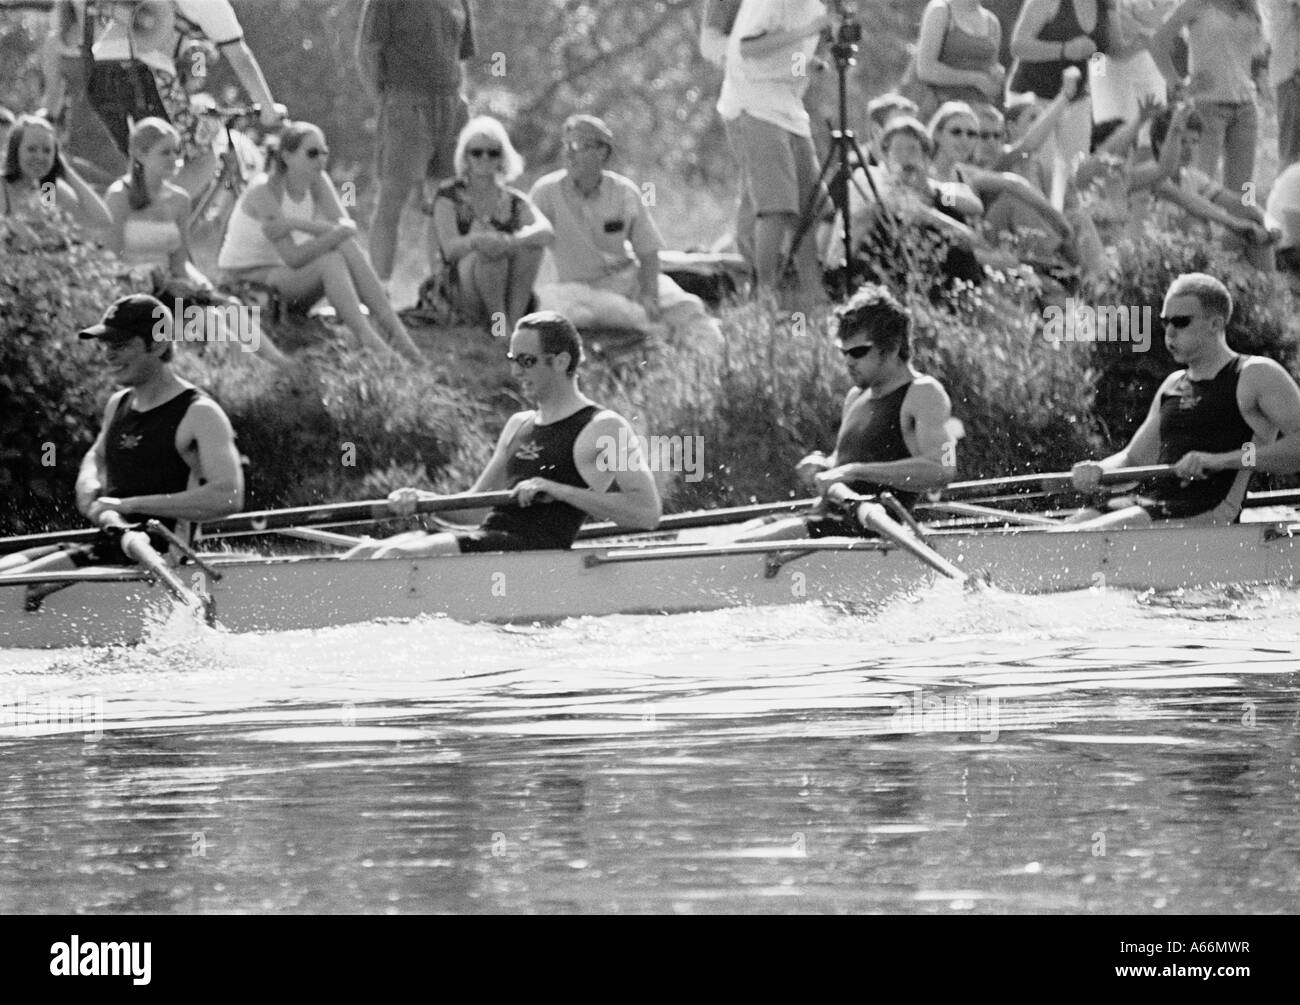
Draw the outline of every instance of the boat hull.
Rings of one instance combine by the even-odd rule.
[[[182,569],[192,586],[213,596],[218,624],[231,632],[264,632],[322,628],[383,618],[405,619],[438,614],[465,621],[516,622],[552,621],[571,616],[702,611],[731,607],[816,602],[865,608],[927,584],[934,575],[905,553],[880,542],[844,540],[757,546],[766,552],[703,546],[607,546],[558,551],[348,562],[331,557],[262,558],[234,557],[213,561],[223,578],[214,583],[192,566]],[[1042,593],[1101,587],[1170,589],[1228,583],[1291,583],[1300,568],[1300,537],[1290,536],[1295,524],[1260,524],[1213,528],[1158,527],[1134,531],[1057,534],[1032,529],[936,533],[928,539],[937,551],[966,571],[988,573],[997,587],[1011,592]],[[43,598],[35,611],[27,611],[23,586],[0,586],[0,646],[26,648],[131,643],[170,610],[171,602],[161,587],[140,580],[75,582]]]

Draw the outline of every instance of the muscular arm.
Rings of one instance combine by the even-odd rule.
[[[136,496],[122,499],[120,510],[154,516],[199,521],[217,519],[239,511],[243,507],[244,488],[243,473],[229,420],[217,404],[209,399],[200,398],[191,405],[178,430],[178,439],[189,440],[198,454],[198,470],[205,483],[178,493]]]
[[[123,389],[112,395],[106,407],[98,436],[83,458],[75,484],[76,505],[83,514],[89,516],[91,505],[103,494],[103,487],[107,474],[105,462],[105,438],[110,421],[127,390]]]
[[[661,501],[652,476],[639,449],[617,450],[620,441],[634,445],[637,441],[629,422],[615,413],[606,411],[598,414],[583,430],[574,446],[574,458],[578,471],[590,487],[585,489],[541,479],[546,493],[555,499],[577,507],[596,519],[613,521],[621,526],[649,530],[657,526],[662,513]],[[599,462],[602,455],[628,461],[611,472],[609,464]]]
[[[1153,397],[1147,415],[1127,446],[1099,462],[1104,472],[1129,467],[1152,465],[1158,462],[1160,444],[1159,431],[1159,405],[1162,395],[1174,384],[1184,371],[1177,371],[1167,377]]]
[[[1238,470],[1247,467],[1267,473],[1288,474],[1300,471],[1300,389],[1286,371],[1276,362],[1264,357],[1253,357],[1243,369],[1241,380],[1246,386],[1245,413],[1258,412],[1282,438],[1254,446],[1252,459],[1244,448],[1215,454],[1203,454],[1202,463],[1205,470]]]

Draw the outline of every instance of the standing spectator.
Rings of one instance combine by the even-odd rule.
[[[727,43],[741,4],[741,0],[706,0],[704,16],[701,21],[701,31],[699,39],[699,50],[706,60],[719,67],[724,66]]]
[[[525,164],[499,121],[486,115],[473,118],[460,133],[454,156],[456,175],[439,186],[434,199],[433,223],[446,271],[443,278],[452,303],[462,320],[496,326],[497,315],[505,320],[504,336],[529,309],[534,283],[545,247],[554,241],[554,231],[545,217],[537,213],[525,194],[505,184],[521,175]]]
[[[1184,96],[1193,100],[1204,127],[1198,154],[1198,168],[1213,179],[1221,180],[1224,188],[1240,197],[1243,185],[1253,179],[1257,140],[1256,75],[1263,82],[1264,37],[1260,10],[1256,0],[1184,0],[1153,37],[1150,49],[1176,100]],[[1170,56],[1175,36],[1187,29],[1189,79],[1181,80]]]
[[[1050,100],[1062,90],[1064,69],[1075,66],[1086,81],[1089,60],[1097,52],[1107,53],[1112,38],[1119,38],[1114,8],[1107,8],[1104,0],[1027,0],[1014,28],[1010,48],[1018,62],[1012,75],[1010,90],[1017,93],[1031,92],[1041,99]],[[1056,209],[1063,209],[1066,191],[1076,158],[1087,155],[1090,145],[1092,118],[1089,92],[1084,85],[1058,119],[1049,143],[1052,165],[1049,196]]]
[[[709,317],[700,298],[686,292],[660,271],[659,254],[664,242],[634,182],[605,168],[613,149],[613,134],[602,120],[588,115],[573,115],[563,125],[565,169],[548,174],[536,182],[530,194],[534,206],[554,226],[554,254],[559,283],[538,289],[543,308],[561,311],[578,325],[643,330],[662,320],[685,341],[720,341],[722,335],[715,319]]]
[[[109,17],[108,24],[92,44],[94,67],[91,78],[83,83],[119,151],[129,158],[130,123],[157,113],[158,109],[131,104],[139,95],[130,82],[114,77],[125,61],[138,61],[148,67],[163,112],[180,134],[186,164],[177,181],[193,195],[215,171],[215,155],[198,140],[199,125],[174,59],[186,35],[198,34],[210,40],[224,56],[247,92],[261,105],[262,126],[272,128],[283,119],[282,110],[276,106],[260,65],[244,40],[242,27],[228,0],[157,0],[148,4],[96,4],[95,14]],[[60,0],[53,15],[46,53],[48,74],[53,68],[44,104],[56,116],[72,98],[66,83],[74,79],[82,83],[80,62],[86,38],[84,0]]]
[[[1267,0],[1265,8],[1266,34],[1271,51],[1269,62],[1270,81],[1275,89],[1277,105],[1279,162],[1288,166],[1300,158],[1300,0]]]
[[[916,53],[916,78],[932,90],[934,109],[948,101],[969,102],[1000,101],[1006,70],[998,61],[1002,34],[999,20],[977,0],[930,0],[922,17]]]
[[[1131,122],[1138,116],[1140,104],[1148,98],[1163,106],[1166,102],[1166,83],[1148,48],[1154,33],[1179,4],[1180,0],[1114,0],[1117,6],[1120,38],[1111,38],[1105,61],[1090,62],[1091,72],[1089,76],[1094,124],[1117,119]]]
[[[819,37],[832,22],[821,0],[744,0],[729,38],[725,60],[725,77],[717,106],[740,167],[741,201],[737,230],[751,212],[755,219],[752,257],[759,287],[776,292],[781,278],[781,268],[798,228],[800,217],[817,183],[819,168],[812,137],[810,117],[802,103]],[[798,278],[797,299],[807,307],[823,299],[815,241],[808,235],[800,243],[794,262]]]
[[[468,120],[468,104],[462,92],[464,75],[461,63],[475,54],[471,11],[468,0],[365,0],[356,50],[363,85],[379,107],[377,159],[380,187],[369,239],[370,256],[379,278],[387,285],[393,272],[401,213],[411,193],[424,179],[432,184],[453,174],[456,138]],[[436,241],[429,240],[429,272],[437,270]]]

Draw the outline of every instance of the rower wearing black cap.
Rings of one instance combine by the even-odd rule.
[[[243,476],[230,422],[218,404],[194,386],[171,371],[173,321],[170,310],[155,297],[138,294],[117,299],[107,310],[100,323],[78,333],[82,339],[97,341],[102,348],[101,359],[117,382],[126,385],[109,399],[100,433],[82,461],[75,488],[78,509],[95,524],[134,523],[154,517],[173,530],[182,522],[212,520],[238,511],[243,506]],[[8,557],[0,562],[5,572],[36,572],[92,564],[130,564],[114,535],[105,534],[86,545],[67,546],[52,555],[47,548]],[[150,541],[158,551],[166,551],[167,540],[156,536]]]

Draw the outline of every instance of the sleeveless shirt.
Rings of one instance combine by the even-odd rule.
[[[118,403],[105,436],[105,462],[107,478],[104,494],[116,498],[183,492],[187,489],[191,473],[190,467],[176,449],[175,438],[178,427],[192,403],[203,393],[196,388],[187,388],[170,399],[146,411],[133,410],[134,390],[129,390]],[[128,520],[144,519],[140,514],[124,514]],[[174,528],[176,520],[162,519],[164,524]]]
[[[878,399],[865,399],[861,396],[853,402],[850,412],[840,430],[835,450],[835,457],[838,464],[857,463],[879,463],[907,459],[912,455],[904,440],[901,421],[901,409],[908,390],[914,385],[914,379]],[[917,493],[898,490],[867,481],[848,482],[850,490],[862,494],[874,494],[884,489],[892,492],[905,505],[910,505],[917,497]]]
[[[1043,100],[1052,100],[1061,90],[1063,71],[1070,66],[1078,67],[1083,77],[1076,101],[1088,92],[1088,60],[1068,60],[1062,58],[1043,61],[1018,60],[1009,88],[1013,92],[1032,92]],[[1100,52],[1105,53],[1109,45],[1109,30],[1106,9],[1106,0],[1097,0],[1097,21],[1092,32],[1083,32],[1075,13],[1074,0],[1060,0],[1056,15],[1044,25],[1038,36],[1039,41],[1058,43],[1067,42],[1081,35],[1089,35]]]
[[[1185,373],[1161,397],[1159,409],[1160,446],[1158,464],[1174,464],[1190,450],[1218,453],[1239,450],[1254,438],[1254,431],[1240,412],[1237,401],[1237,391],[1241,370],[1248,357],[1238,354],[1208,380],[1193,380]],[[1159,479],[1145,495],[1171,505],[1175,515],[1190,516],[1213,509],[1232,495],[1238,495],[1235,508],[1239,509],[1251,475],[1249,471],[1226,470],[1209,473],[1206,477],[1183,485],[1175,478]]]
[[[508,486],[512,488],[528,478],[539,477],[580,488],[589,487],[578,470],[573,457],[574,445],[579,435],[601,408],[593,403],[556,422],[547,424],[537,424],[535,411],[525,419],[511,441],[506,469]],[[539,546],[564,549],[570,547],[586,515],[581,509],[559,501],[532,503],[529,507],[495,507],[482,525],[482,529],[503,531],[525,537]]]

